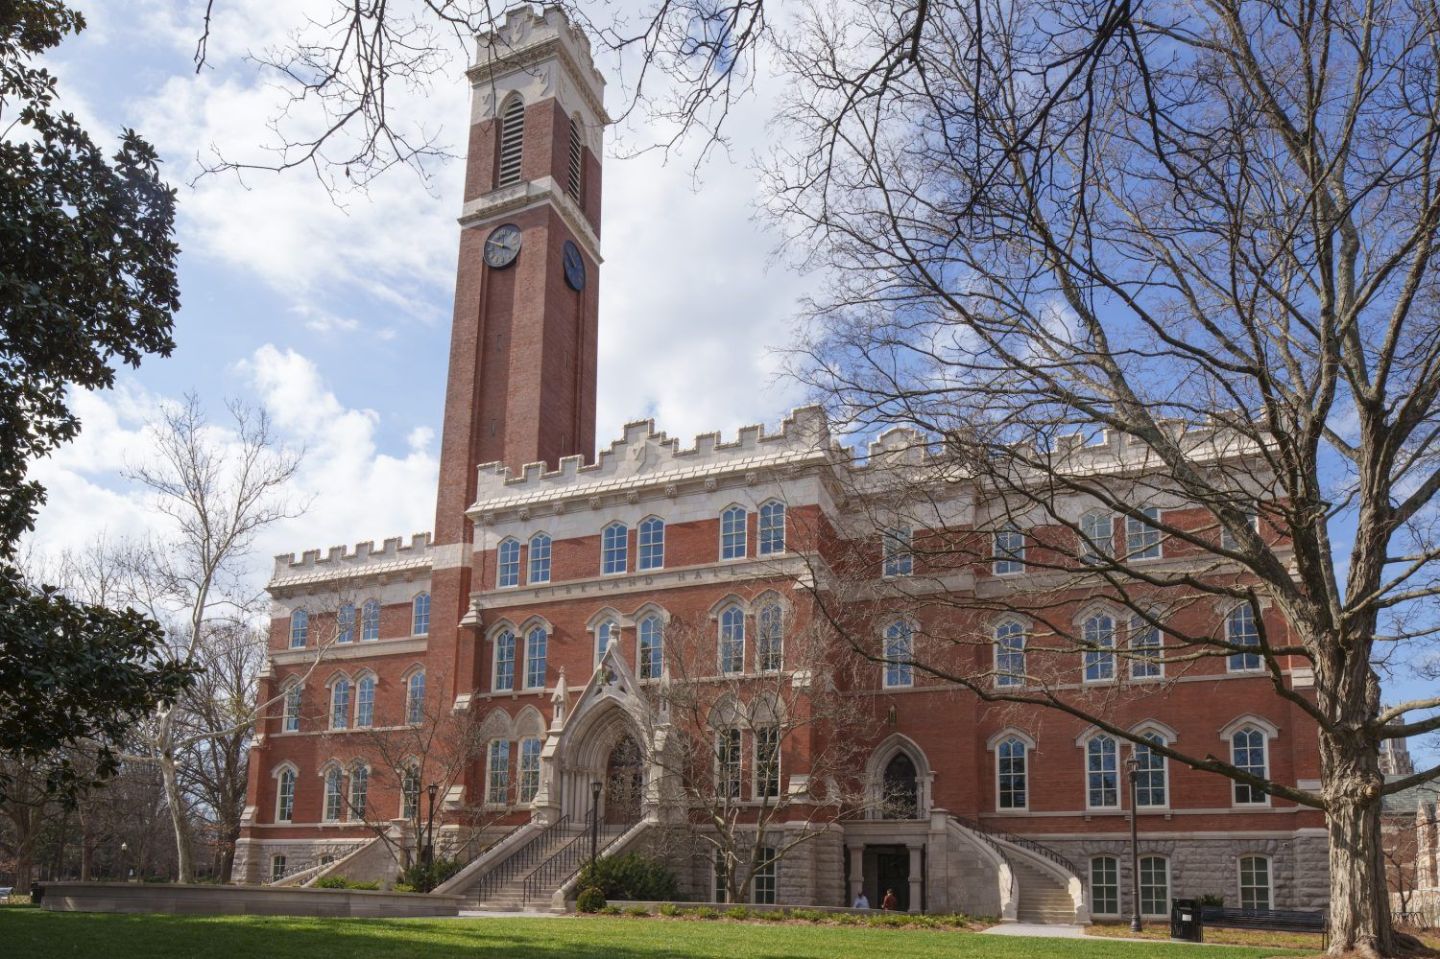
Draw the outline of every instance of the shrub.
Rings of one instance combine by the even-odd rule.
[[[620,915],[622,911],[619,906],[612,904],[607,904],[598,911],[602,914],[609,915]]]
[[[725,910],[724,916],[734,920],[744,920],[750,918],[750,912],[744,905],[737,905]]]
[[[784,921],[787,917],[785,910],[780,909],[760,911],[756,913],[757,917],[762,920],[775,922]]]
[[[587,913],[595,913],[605,908],[606,900],[604,893],[598,886],[586,886],[579,894],[576,901],[577,911]]]
[[[801,908],[788,910],[790,918],[811,922],[822,922],[826,921],[830,918],[830,914],[818,910]]]
[[[313,888],[327,889],[344,889],[349,888],[349,882],[345,877],[336,875],[329,875],[317,879],[312,885]]]
[[[1223,895],[1212,893],[1203,894],[1199,899],[1200,905],[1203,907],[1207,906],[1211,907],[1220,908],[1224,908],[1225,898]]]
[[[414,887],[407,883],[403,882],[396,882],[393,888],[393,892],[406,893],[410,893],[415,892]]]
[[[678,895],[678,882],[674,874],[663,864],[648,857],[633,853],[618,857],[604,857],[586,865],[580,872],[579,885],[583,888],[592,886],[599,888],[607,900],[672,900]]]
[[[352,890],[377,891],[381,888],[379,881],[349,881],[348,888]]]
[[[713,908],[706,906],[700,906],[688,913],[696,919],[711,920],[717,919],[721,916],[719,912]]]
[[[659,907],[659,912],[661,916],[674,917],[681,915],[683,910],[673,902],[664,902]]]
[[[625,909],[625,914],[630,916],[639,917],[648,917],[650,913],[649,909],[642,905],[636,905]]]
[[[434,860],[428,866],[422,862],[415,863],[403,870],[397,879],[420,892],[429,892],[460,870],[462,863],[458,860],[441,857]]]

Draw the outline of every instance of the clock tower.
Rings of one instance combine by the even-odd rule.
[[[432,594],[436,614],[429,643],[431,660],[455,652],[451,681],[457,693],[469,688],[456,625],[468,610],[472,531],[464,513],[475,497],[477,465],[499,461],[518,474],[527,463],[541,462],[553,470],[564,456],[594,457],[602,138],[608,119],[603,106],[604,81],[592,62],[588,40],[558,7],[512,8],[495,31],[477,36],[477,59],[467,72],[472,89],[467,163],[439,471]]]

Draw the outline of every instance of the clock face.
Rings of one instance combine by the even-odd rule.
[[[567,240],[563,247],[563,260],[564,274],[568,285],[577,292],[583,290],[585,282],[585,267],[583,258],[577,246],[573,241]]]
[[[484,258],[487,265],[495,269],[505,268],[515,261],[521,247],[521,231],[515,224],[505,224],[495,229],[486,240],[484,250]]]

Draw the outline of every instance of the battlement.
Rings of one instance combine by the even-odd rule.
[[[412,534],[407,544],[403,537],[386,538],[378,550],[372,541],[357,543],[352,550],[343,545],[330,547],[324,554],[318,549],[305,551],[297,557],[294,553],[276,555],[271,586],[296,584],[353,575],[361,575],[426,566],[430,565],[431,533]]]
[[[503,22],[492,30],[476,34],[476,57],[467,74],[475,85],[493,82],[503,75],[530,70],[541,60],[559,53],[586,94],[597,108],[603,103],[604,78],[594,64],[590,40],[559,6],[545,5],[538,8],[525,4],[508,9]],[[603,108],[595,110],[599,119],[604,122]]]

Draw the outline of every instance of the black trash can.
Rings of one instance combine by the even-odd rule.
[[[1173,899],[1172,903],[1171,920],[1171,939],[1180,941],[1203,942],[1203,924],[1200,901],[1193,899]]]
[[[31,884],[30,893],[32,904],[37,905],[42,905],[44,894],[44,887],[40,882],[36,881]]]

